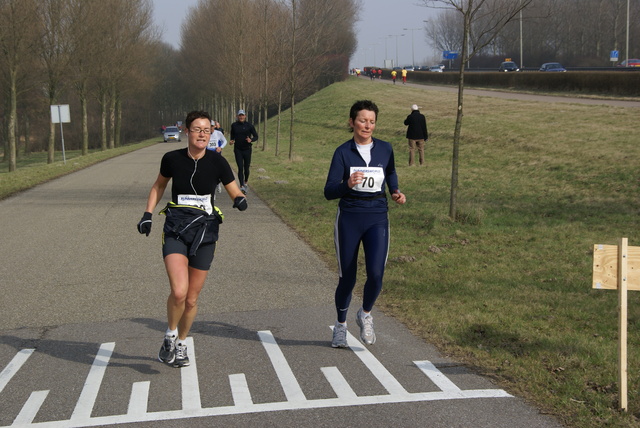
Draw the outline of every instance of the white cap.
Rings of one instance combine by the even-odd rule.
[[[245,115],[245,111],[242,109],[238,110],[237,116],[238,115]]]
[[[414,103],[411,107],[412,110],[419,110],[419,107],[415,104]]]

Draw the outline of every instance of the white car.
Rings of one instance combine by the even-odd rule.
[[[443,72],[442,68],[438,65],[439,66],[430,66],[429,69],[430,72],[438,72],[442,73]]]
[[[175,126],[170,126],[165,129],[163,136],[164,142],[172,141],[176,141],[180,142],[181,140],[181,136],[179,128]]]

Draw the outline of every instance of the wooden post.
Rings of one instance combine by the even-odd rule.
[[[621,238],[619,243],[618,254],[618,271],[619,331],[619,344],[618,349],[619,371],[618,381],[619,393],[619,408],[624,411],[627,411],[627,400],[628,396],[627,387],[627,327],[628,317],[627,310],[628,306],[627,301],[627,286],[628,264],[628,238]]]

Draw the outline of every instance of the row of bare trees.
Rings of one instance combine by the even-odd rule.
[[[192,95],[202,106],[211,110],[224,125],[233,119],[235,110],[239,108],[255,112],[262,125],[261,139],[263,151],[268,145],[266,117],[273,113],[279,113],[283,107],[290,107],[289,158],[292,158],[295,136],[293,130],[296,102],[323,87],[345,78],[350,58],[356,47],[354,27],[359,4],[353,0],[211,0],[199,3],[191,12],[183,27],[181,54],[182,71],[184,78],[191,82]],[[280,150],[278,136],[274,146],[276,155]]]
[[[112,148],[121,144],[123,115],[127,115],[127,122],[138,120],[136,97],[152,91],[155,81],[152,71],[153,57],[159,46],[157,33],[152,20],[152,8],[150,0],[0,0],[0,15],[4,24],[0,28],[0,105],[4,160],[9,163],[9,171],[15,170],[17,156],[22,152],[47,150],[49,163],[54,161],[56,126],[50,121],[50,105],[67,104],[72,106],[72,125],[69,132],[76,142],[76,148],[87,154],[92,140],[102,149]],[[141,124],[132,123],[126,130],[134,137]],[[126,99],[127,108],[122,107]]]
[[[619,50],[621,60],[626,57],[635,58],[640,57],[640,46],[637,42],[640,38],[640,0],[533,0],[512,20],[488,44],[483,41],[474,26],[470,29],[468,41],[478,48],[473,63],[474,67],[497,67],[497,61],[511,58],[519,63],[521,58],[528,68],[537,67],[544,62],[559,61],[568,66],[612,66],[609,56],[610,51]],[[429,22],[425,30],[426,39],[439,51],[454,51],[461,52],[463,40],[463,24],[461,15],[448,4],[440,4],[441,10],[437,18]],[[495,1],[484,1],[477,14],[483,15],[483,10],[492,10]],[[515,6],[520,6],[524,0],[512,0]],[[627,20],[630,43],[627,52]],[[484,26],[479,16],[474,25]],[[491,18],[485,14],[485,20]]]
[[[152,21],[153,0],[0,0],[0,16],[4,23],[0,28],[0,136],[5,161],[14,172],[19,155],[36,151],[47,151],[48,162],[54,162],[57,125],[51,124],[50,105],[70,104],[72,122],[64,127],[68,148],[88,153],[90,149],[106,150],[128,142],[150,137],[162,126],[181,121],[189,110],[201,107],[212,112],[223,125],[228,126],[238,108],[252,112],[262,126],[262,146],[267,147],[266,118],[323,87],[346,77],[349,59],[356,47],[354,31],[358,0],[202,0],[192,9],[182,27],[182,46],[179,51],[160,41],[160,31]],[[289,157],[293,152],[293,125],[290,130]]]

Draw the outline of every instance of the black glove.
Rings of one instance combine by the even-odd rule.
[[[142,218],[138,224],[137,223],[137,228],[140,234],[146,234],[146,236],[149,236],[151,230],[152,222],[152,213],[148,212],[145,212],[142,217]]]
[[[245,197],[241,196],[237,196],[234,200],[233,208],[237,208],[238,210],[243,211],[247,209],[248,205]]]

